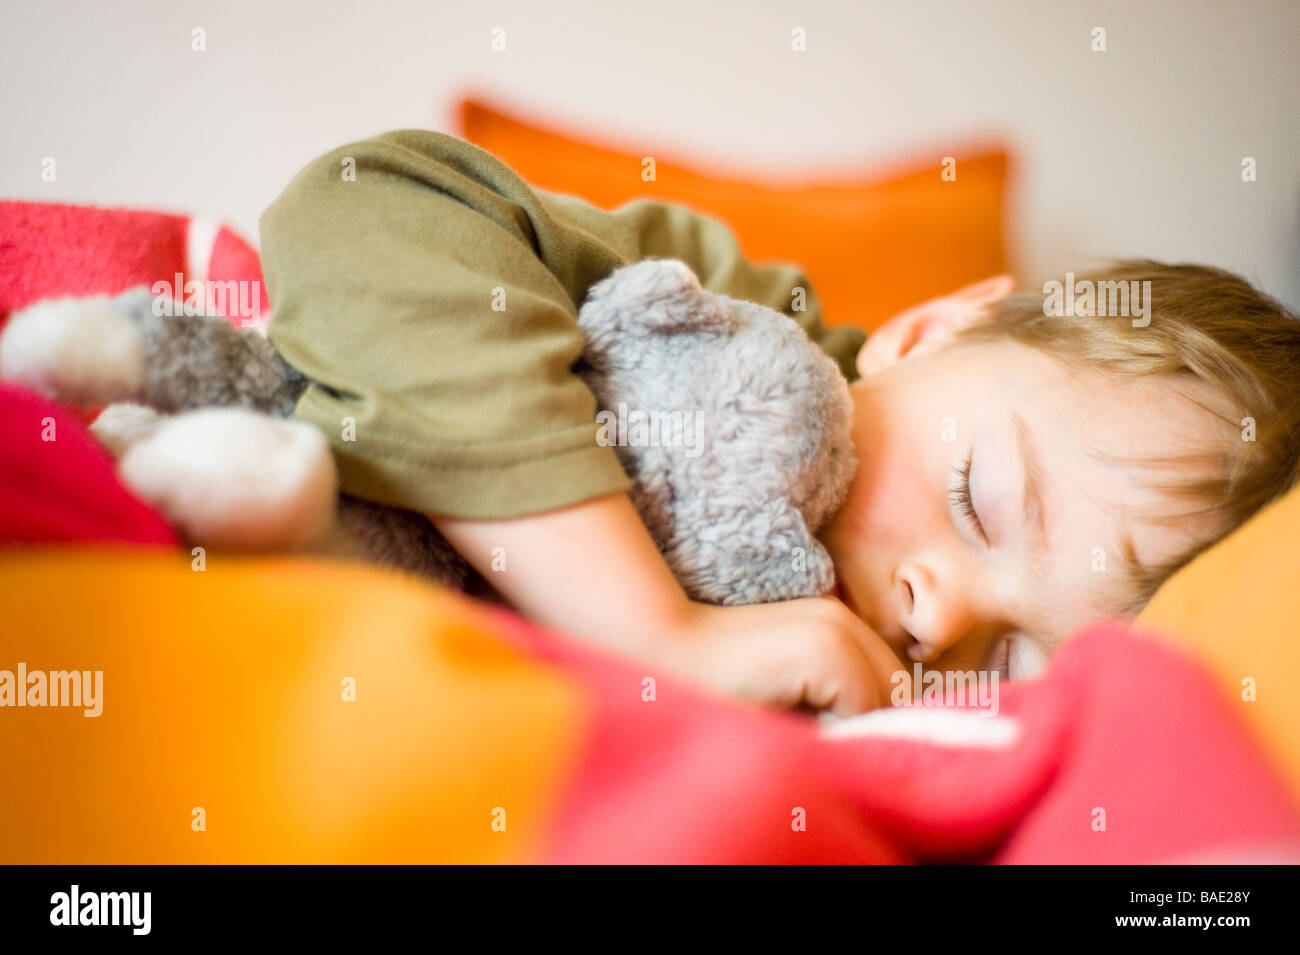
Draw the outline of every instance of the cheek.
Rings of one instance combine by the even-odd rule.
[[[897,629],[898,598],[895,589],[895,573],[899,565],[930,552],[952,532],[944,507],[944,494],[936,484],[944,466],[934,458],[936,450],[922,448],[905,426],[875,435],[869,446],[859,440],[859,465],[844,505],[818,536],[829,552],[850,606],[868,623],[883,634]]]
[[[940,436],[936,428],[932,441],[926,441],[915,424],[910,422],[891,425],[877,423],[874,434],[858,436],[859,465],[844,505],[829,525],[824,536],[834,541],[837,549],[865,548],[873,560],[901,556],[919,541],[934,539],[946,517],[944,491],[937,483],[944,464],[937,456]]]

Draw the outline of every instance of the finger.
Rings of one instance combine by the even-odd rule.
[[[873,666],[855,646],[846,643],[844,652],[829,660],[825,670],[809,680],[805,688],[804,701],[819,710],[826,710],[838,716],[851,716],[877,708],[888,698],[881,695]]]
[[[871,671],[873,684],[879,691],[883,703],[895,698],[912,699],[912,676],[908,665],[878,634],[850,612],[851,618],[847,625],[855,647],[860,650]]]

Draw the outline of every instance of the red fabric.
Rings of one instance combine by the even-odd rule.
[[[814,775],[809,721],[706,694],[657,674],[654,702],[643,700],[643,679],[654,671],[536,627],[509,611],[491,608],[504,638],[533,657],[557,666],[580,681],[590,693],[589,733],[576,775],[567,787],[553,827],[554,837],[543,861],[562,863],[798,863],[907,862],[910,858],[888,833],[844,799],[833,777]],[[791,829],[795,807],[803,808],[811,821],[805,832]]]
[[[24,388],[0,382],[0,504],[0,544],[109,541],[160,546],[177,546],[177,537],[163,516],[142,502],[118,480],[111,457],[88,432],[72,412]]]
[[[257,251],[229,228],[223,226],[216,235],[210,255],[208,278],[213,281],[257,282],[260,289],[260,314],[264,316],[270,313],[270,304],[260,266],[260,257]]]
[[[46,299],[67,296],[114,295],[139,285],[163,281],[174,283],[178,272],[184,280],[201,279],[263,282],[257,251],[228,228],[219,228],[210,250],[187,250],[191,216],[120,208],[19,201],[0,201],[0,315]],[[207,275],[192,275],[187,268],[187,252],[192,252],[200,271],[206,266]],[[270,310],[262,284],[263,312]],[[184,298],[182,289],[173,289],[177,298]]]
[[[1275,853],[1300,862],[1300,820],[1285,781],[1255,741],[1240,708],[1252,704],[1225,696],[1203,667],[1160,643],[1115,625],[1098,628],[1052,661],[1050,682],[1026,686],[1011,710],[1034,730],[1050,711],[1064,716],[1054,747],[1055,777],[998,850],[997,862],[1126,863],[1184,862],[1193,860],[1258,861]],[[1095,808],[1105,809],[1106,831],[1094,832],[1090,824]]]
[[[134,286],[172,277],[175,273],[184,271],[188,217],[172,214],[47,203],[0,201],[0,313],[6,313],[51,297],[117,294]]]
[[[512,614],[498,612],[512,643],[578,677],[590,692],[592,712],[585,752],[561,804],[547,862],[839,862],[1162,863],[1202,858],[1230,861],[1282,855],[1300,861],[1300,814],[1283,783],[1232,706],[1198,664],[1120,624],[1100,624],[1077,636],[1052,661],[1041,680],[1000,686],[997,716],[966,715],[1016,726],[1020,738],[1008,747],[908,739],[888,734],[834,739],[823,734],[814,720],[745,707],[658,677],[654,703],[642,699],[642,681],[650,670],[530,627]],[[861,728],[899,715],[879,712],[857,720]],[[806,831],[792,828],[796,807],[806,812]],[[1105,830],[1094,829],[1095,809],[1105,810]]]

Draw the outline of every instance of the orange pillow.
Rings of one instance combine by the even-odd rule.
[[[610,148],[505,114],[471,97],[459,105],[460,136],[499,157],[529,183],[543,189],[577,196],[608,210],[640,197],[675,202],[722,220],[733,229],[746,256],[755,262],[778,261],[795,263],[804,270],[822,302],[825,325],[850,324],[870,330],[906,307],[1007,270],[1001,214],[1009,161],[1005,152],[994,149],[958,158],[955,181],[943,181],[939,155],[913,164],[905,172],[804,185],[767,185],[706,173],[669,159],[654,148]],[[642,160],[646,156],[655,156],[656,181],[642,181]]]
[[[1215,544],[1166,581],[1135,621],[1201,658],[1216,676],[1224,691],[1277,757],[1300,801],[1300,698],[1292,687],[1300,671],[1300,574],[1300,488],[1295,488],[1226,538]]]
[[[589,732],[589,701],[578,681],[552,667],[539,665],[502,642],[502,622],[467,598],[381,568],[323,560],[210,554],[204,572],[194,570],[188,556],[169,551],[50,547],[0,551],[0,668],[101,671],[95,717],[85,718],[87,707],[7,708],[0,714],[0,864],[497,863],[534,861]],[[492,825],[498,807],[509,810],[504,830]]]

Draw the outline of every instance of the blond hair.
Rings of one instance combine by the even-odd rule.
[[[971,342],[1010,339],[1056,357],[1068,367],[1088,368],[1127,379],[1162,377],[1174,383],[1203,382],[1219,399],[1219,408],[1196,402],[1226,425],[1231,437],[1178,459],[1196,464],[1197,477],[1158,485],[1158,490],[1197,503],[1200,509],[1161,519],[1166,524],[1204,516],[1215,530],[1159,565],[1141,566],[1129,544],[1125,555],[1132,596],[1124,612],[1136,613],[1168,576],[1293,487],[1300,476],[1300,318],[1237,276],[1217,268],[1134,259],[1074,276],[1076,289],[1086,281],[1100,290],[1102,283],[1150,283],[1143,324],[1113,315],[1047,314],[1046,292],[1018,292],[993,305],[989,320],[962,330],[957,340]]]

